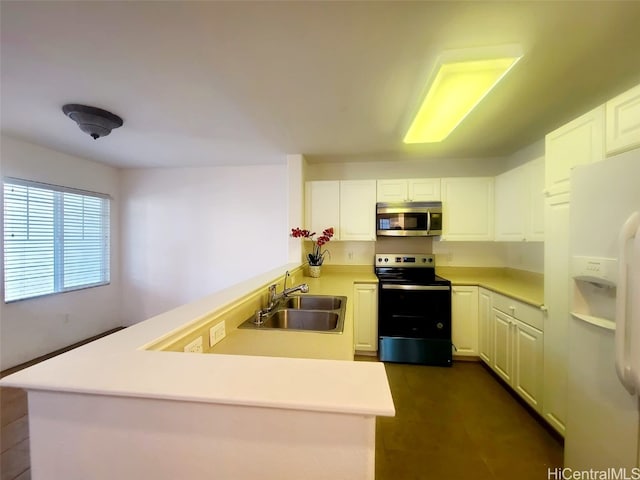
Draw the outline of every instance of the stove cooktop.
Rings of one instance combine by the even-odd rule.
[[[435,256],[432,254],[377,254],[375,257],[375,272],[380,281],[386,283],[416,284],[421,285],[450,285],[450,281],[436,275],[435,272]]]

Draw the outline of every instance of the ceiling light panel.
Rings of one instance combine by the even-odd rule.
[[[508,72],[522,56],[521,50],[516,46],[510,45],[503,47],[494,47],[487,49],[460,50],[446,53],[441,56],[428,83],[429,88],[416,115],[405,136],[404,143],[433,143],[443,141]]]

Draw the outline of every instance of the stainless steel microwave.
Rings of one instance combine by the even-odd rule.
[[[376,232],[377,236],[437,236],[442,234],[442,202],[410,202],[408,203],[377,203],[376,208]]]

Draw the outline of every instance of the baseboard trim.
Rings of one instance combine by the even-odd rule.
[[[31,366],[54,357],[61,354],[86,344],[121,330],[126,327],[116,327],[116,328],[106,331],[63,348],[57,350],[16,366],[7,369],[0,372],[0,378],[4,377]]]

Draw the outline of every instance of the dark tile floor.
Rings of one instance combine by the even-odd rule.
[[[561,443],[552,435],[480,363],[457,362],[450,368],[385,363],[396,409],[396,416],[392,418],[378,418],[376,428],[376,480],[416,480],[420,479],[447,480],[543,480],[548,478],[546,469],[562,466],[563,449]],[[26,393],[20,389],[0,388],[2,448],[1,480],[28,480],[30,475]],[[358,356],[358,360],[376,360]]]
[[[0,392],[0,480],[31,480],[28,420],[28,405],[26,391],[16,388],[1,387]],[[35,359],[25,363],[0,372],[0,378],[6,376],[50,358],[120,330],[123,328],[118,327]]]
[[[26,392],[21,389],[2,387],[0,391],[0,431],[1,439],[0,480],[28,480],[30,475],[29,440]]]
[[[377,419],[376,458],[376,480],[394,479],[493,480],[547,480],[547,469],[562,466],[563,448],[561,442],[544,427],[482,364],[473,362],[456,362],[453,367],[447,368],[385,363],[396,410],[396,417]]]

